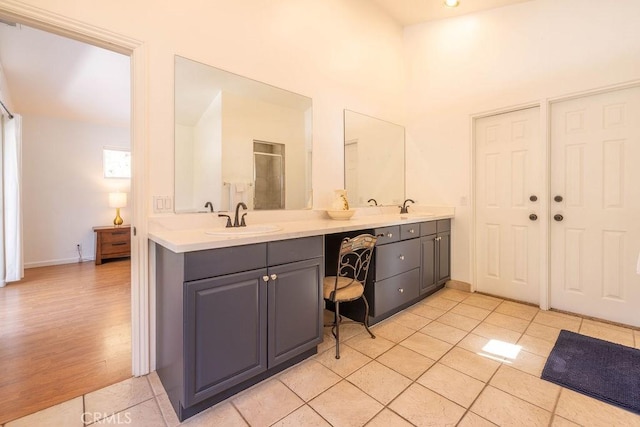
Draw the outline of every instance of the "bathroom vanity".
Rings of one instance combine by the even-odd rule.
[[[402,217],[395,215],[366,216],[348,221],[334,221],[323,218],[278,223],[275,231],[260,234],[216,235],[205,229],[151,231],[150,238],[155,244],[156,308],[156,370],[179,419],[183,420],[242,390],[315,354],[323,336],[323,317],[322,278],[335,270],[336,245],[343,237],[363,233],[380,234],[366,292],[372,307],[371,318],[373,324],[412,304],[443,286],[449,275],[449,243],[451,215]],[[356,315],[358,308],[354,307],[351,314]]]

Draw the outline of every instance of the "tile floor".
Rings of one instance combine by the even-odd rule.
[[[640,348],[639,331],[554,312],[545,312],[533,307],[496,298],[449,289],[444,289],[372,328],[377,339],[371,339],[359,325],[345,325],[342,330],[341,360],[334,359],[335,345],[328,328],[317,355],[185,421],[186,426],[479,426],[640,426],[639,416],[539,379],[543,366],[561,328]],[[157,376],[153,373],[145,377],[133,378],[6,424],[4,427],[42,426],[125,425],[159,427],[180,425]]]

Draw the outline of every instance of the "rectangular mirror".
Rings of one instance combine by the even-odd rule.
[[[345,187],[350,204],[355,207],[376,205],[401,205],[405,197],[405,127],[393,123],[344,109],[345,176]]]
[[[209,201],[215,211],[233,210],[238,202],[243,202],[251,209],[303,209],[312,207],[311,167],[312,145],[312,99],[279,88],[181,57],[175,56],[175,213],[209,211]]]

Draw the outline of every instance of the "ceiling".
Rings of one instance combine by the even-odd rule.
[[[130,119],[130,57],[50,33],[19,25],[7,25],[0,21],[0,62],[5,74],[14,113],[49,116],[128,127]],[[532,0],[460,0],[460,5],[454,8],[444,7],[444,0],[369,0],[375,3],[402,26],[407,26],[422,22],[452,17]]]
[[[130,57],[70,39],[21,25],[10,26],[0,22],[0,63],[3,69],[12,103],[13,113],[49,116],[116,126],[128,126],[130,118]]]
[[[444,6],[444,0],[370,0],[376,3],[402,26],[407,26],[438,19],[450,18],[476,12],[533,0],[460,0],[460,4],[453,8]]]

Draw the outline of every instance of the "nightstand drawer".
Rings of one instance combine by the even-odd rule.
[[[102,232],[101,241],[103,243],[116,243],[125,242],[125,243],[130,241],[130,230],[128,227],[127,229],[117,230]]]
[[[101,251],[102,255],[125,254],[128,256],[130,252],[130,241],[123,242],[101,242]]]

